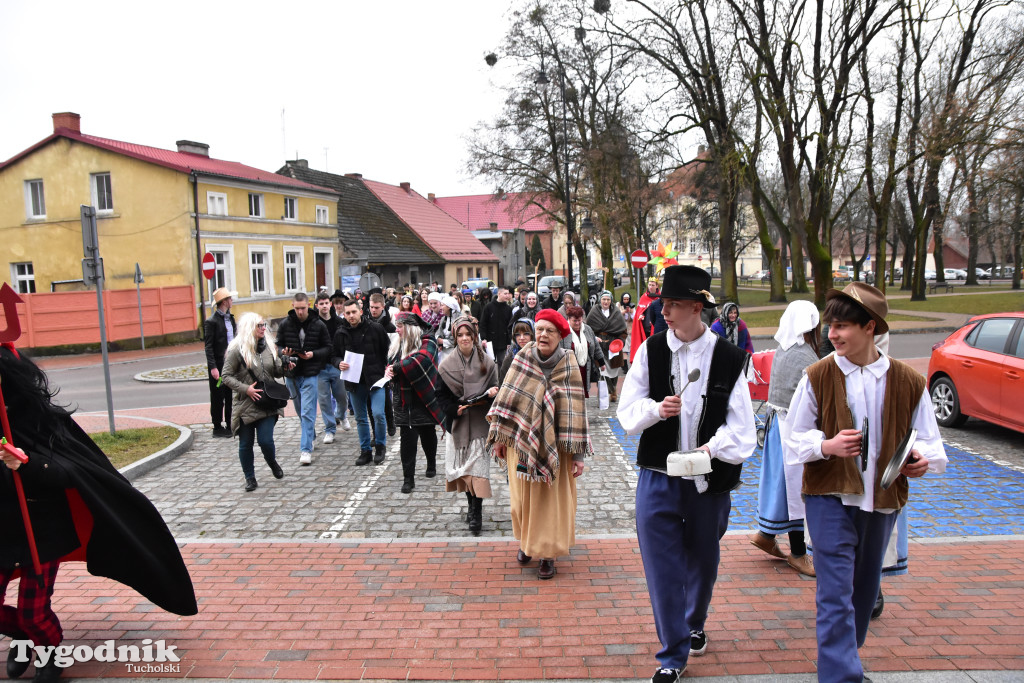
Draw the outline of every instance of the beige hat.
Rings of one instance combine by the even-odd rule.
[[[826,294],[826,301],[839,297],[849,298],[866,311],[876,323],[875,334],[879,335],[889,331],[889,327],[885,319],[888,309],[886,297],[879,289],[862,282],[856,281],[849,284],[841,290],[835,289],[828,290]]]
[[[215,305],[219,305],[220,302],[227,298],[234,298],[238,295],[237,291],[230,291],[224,287],[216,289],[213,293],[212,298]]]

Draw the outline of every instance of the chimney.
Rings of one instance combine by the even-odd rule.
[[[55,133],[60,129],[68,129],[76,133],[81,133],[80,124],[80,115],[72,112],[65,112],[61,113],[52,113],[53,128]]]
[[[435,193],[430,192],[432,193],[428,193],[428,201],[429,201],[436,204],[436,197]]]
[[[297,160],[287,161],[286,165],[304,169],[308,169],[308,161],[305,159],[295,159]]]
[[[186,140],[178,140],[176,143],[178,152],[192,154],[209,158],[209,145],[204,143],[197,142]]]
[[[498,223],[496,222],[491,222],[490,225],[490,231],[493,232],[498,232]]]
[[[345,176],[346,177],[357,179],[361,179],[363,177],[361,173],[349,173],[345,174]]]
[[[402,189],[407,193],[411,193],[411,183],[409,182],[401,182],[400,185],[401,189]]]

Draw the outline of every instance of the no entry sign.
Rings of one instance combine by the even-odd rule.
[[[647,265],[649,258],[647,253],[642,250],[637,250],[631,253],[630,260],[633,267],[638,268],[643,268]]]
[[[216,270],[215,259],[212,253],[207,252],[203,257],[202,262],[202,272],[205,278],[209,280],[214,277]]]

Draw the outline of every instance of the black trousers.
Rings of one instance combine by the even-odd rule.
[[[211,418],[214,428],[223,425],[229,429],[231,424],[232,400],[232,391],[222,382],[220,387],[217,387],[218,380],[208,377],[210,390]]]
[[[410,481],[415,478],[415,470],[417,446],[417,437],[423,446],[428,468],[436,465],[437,437],[434,424],[424,426],[400,426],[400,454],[404,479]]]

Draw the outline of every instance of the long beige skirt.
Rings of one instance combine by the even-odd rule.
[[[520,543],[520,547],[525,554],[537,558],[555,558],[566,555],[575,544],[575,522],[577,502],[576,480],[573,476],[572,455],[560,454],[558,470],[553,484],[528,481],[515,475],[515,460],[509,460],[509,485],[511,516],[514,536]]]

